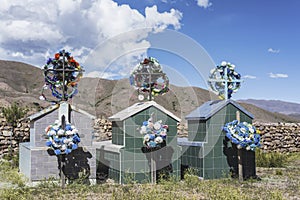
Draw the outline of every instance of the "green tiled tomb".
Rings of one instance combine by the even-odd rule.
[[[197,172],[199,176],[205,179],[212,179],[226,177],[232,174],[236,176],[238,172],[237,167],[238,167],[237,156],[237,148],[227,139],[222,131],[222,127],[227,123],[236,119],[236,112],[240,111],[240,120],[251,123],[254,116],[237,103],[231,100],[227,100],[225,101],[211,101],[207,102],[186,116],[186,118],[188,125],[188,138],[179,139],[179,143],[182,147],[182,164],[183,168],[192,168]],[[244,177],[251,177],[255,176],[255,157],[254,152],[246,151],[245,149],[243,159]]]
[[[151,100],[150,102],[138,103],[131,106],[124,110],[117,113],[109,118],[112,122],[112,141],[98,142],[97,154],[98,170],[103,169],[105,165],[108,166],[106,170],[108,178],[114,179],[117,183],[126,183],[131,181],[143,183],[150,182],[150,166],[149,159],[150,153],[143,153],[141,149],[143,145],[143,135],[140,134],[140,128],[144,121],[147,121],[152,114],[156,120],[162,120],[162,123],[169,125],[166,142],[167,146],[151,154],[157,158],[156,166],[157,168],[157,177],[161,171],[168,171],[168,174],[179,179],[181,174],[180,159],[181,148],[177,144],[177,123],[181,120],[158,104]],[[98,173],[101,174],[100,170]]]

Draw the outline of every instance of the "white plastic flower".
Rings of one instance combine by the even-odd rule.
[[[61,146],[60,145],[54,142],[53,145],[53,147],[57,148]]]
[[[155,143],[159,144],[163,142],[163,141],[162,137],[156,137],[154,141]]]
[[[154,125],[152,122],[148,122],[148,128],[152,129]]]
[[[55,135],[56,133],[56,131],[54,130],[50,130],[48,133],[49,136]]]
[[[227,62],[226,61],[222,61],[221,64],[221,66],[226,66],[227,64]]]
[[[251,126],[249,129],[249,132],[253,134],[255,131]]]
[[[68,138],[70,139],[64,139],[63,143],[68,145],[68,144],[72,142],[72,138]]]
[[[57,133],[59,135],[64,135],[64,130],[60,129]]]
[[[154,129],[157,130],[161,129],[161,123],[157,122],[154,124]]]
[[[140,130],[141,135],[142,134],[146,134],[147,132],[147,127],[146,126],[142,126]]]
[[[73,135],[73,132],[69,130],[67,132],[66,130],[66,135]]]
[[[61,147],[62,152],[63,151],[67,149],[65,148],[67,148],[65,144],[64,143]]]
[[[144,136],[144,142],[148,142],[150,140],[150,136],[148,134]]]
[[[73,133],[74,135],[78,133],[78,129],[74,128],[72,131],[72,135]]]
[[[246,129],[244,127],[239,130],[243,133],[246,133]]]

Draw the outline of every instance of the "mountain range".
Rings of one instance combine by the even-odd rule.
[[[110,80],[98,78],[86,78],[81,79],[78,85],[78,94],[73,98],[68,101],[75,106],[99,117],[108,117],[117,112],[126,108],[134,103],[138,102],[138,94],[129,83],[128,79],[114,80]],[[7,106],[16,101],[20,105],[29,108],[29,115],[37,112],[46,107],[51,105],[51,103],[39,99],[44,83],[43,71],[41,69],[24,63],[12,61],[0,61],[0,107]],[[165,95],[153,97],[155,101],[182,119],[193,110],[207,101],[219,99],[216,95],[204,89],[197,87],[181,87],[170,84],[170,91]],[[278,102],[274,101],[270,102],[267,101],[263,104],[254,100],[242,100],[238,102],[255,116],[255,121],[272,122],[300,122],[300,118],[296,118],[300,112],[300,108],[295,105],[284,102]],[[46,95],[52,96],[49,89]],[[295,113],[284,112],[282,111],[294,111]],[[293,114],[293,116],[285,115],[287,114]]]
[[[300,116],[300,104],[296,103],[287,102],[278,100],[260,100],[252,99],[248,99],[246,100],[239,100],[239,102],[243,102],[254,105],[261,108],[269,111],[272,112],[280,113],[292,116]]]

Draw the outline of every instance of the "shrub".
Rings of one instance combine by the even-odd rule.
[[[278,152],[274,152],[266,153],[261,150],[257,149],[256,152],[256,165],[259,167],[275,168],[279,168],[287,166],[286,165],[288,160],[287,155]]]
[[[17,121],[24,117],[26,115],[27,109],[19,106],[18,103],[14,102],[11,106],[7,107],[2,107],[1,110],[8,123],[12,125],[14,128],[17,124]]]

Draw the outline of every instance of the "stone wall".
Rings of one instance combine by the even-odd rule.
[[[0,116],[0,158],[2,158],[4,154],[9,155],[10,155],[11,151],[13,153],[18,152],[19,148],[19,143],[24,142],[28,142],[30,137],[30,124],[26,121],[21,121],[17,123],[17,127],[15,127],[13,133],[12,130],[12,126],[9,125],[4,117]]]
[[[300,152],[300,123],[261,123],[257,122],[253,124],[261,131],[261,138],[262,149],[267,152],[275,151],[280,152]],[[28,142],[30,137],[30,126],[28,121],[23,121],[18,123],[11,138],[12,127],[8,125],[5,119],[0,114],[0,158],[5,154],[9,155],[11,146],[14,152],[18,152],[20,142]],[[110,121],[104,118],[100,118],[95,120],[94,125],[94,141],[110,140],[112,137],[112,125]],[[179,124],[178,127],[178,131],[179,137],[183,137],[187,136],[187,129],[185,124]]]
[[[112,123],[108,119],[102,118],[97,118],[99,119],[95,119],[94,124],[94,141],[100,141],[111,140],[112,138]]]
[[[257,128],[257,129],[261,131],[261,138],[262,149],[267,152],[275,151],[280,152],[300,152],[300,123],[254,123],[254,124]]]

